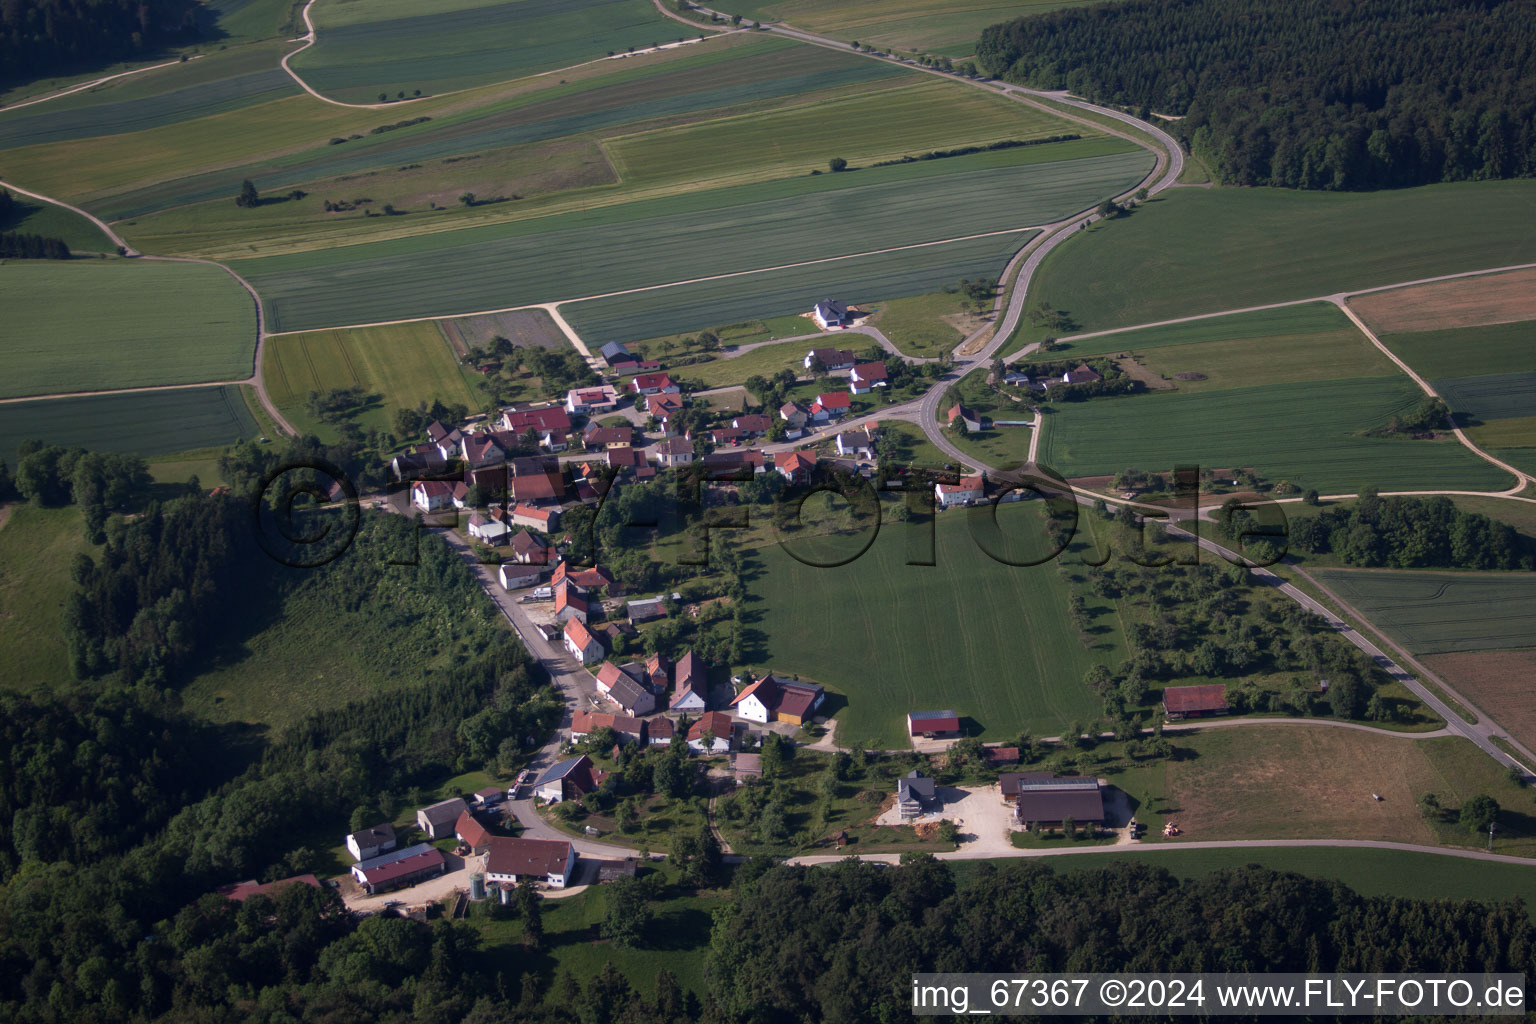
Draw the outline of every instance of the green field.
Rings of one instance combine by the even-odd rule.
[[[1493,650],[1536,646],[1536,579],[1524,575],[1328,569],[1312,572],[1318,580],[1362,613],[1364,617],[1413,653],[1427,655],[1463,651]]]
[[[82,396],[0,404],[0,458],[14,466],[20,442],[33,438],[68,447],[78,446],[100,451],[131,452],[147,456],[229,444],[258,435],[259,427],[246,407],[240,386],[219,386]]]
[[[838,741],[896,748],[907,744],[903,715],[910,710],[950,708],[975,721],[989,739],[1013,738],[1024,728],[1042,736],[1056,734],[1068,721],[1098,715],[1099,704],[1082,679],[1089,666],[1099,661],[1117,665],[1121,652],[1085,651],[1067,614],[1067,587],[1051,564],[1017,568],[989,558],[971,537],[969,513],[952,511],[938,515],[933,566],[904,564],[917,547],[917,525],[887,524],[866,553],[844,566],[824,568],[803,564],[778,545],[760,549],[763,571],[750,584],[763,653],[757,668],[816,680],[847,697],[847,708],[838,713]],[[998,518],[1005,531],[1020,538],[1042,530],[1037,508],[1025,504],[1001,507]],[[846,558],[863,540],[846,536],[819,549],[825,557],[837,547]],[[1023,551],[1004,552],[1019,561]]]
[[[1253,467],[1269,481],[1284,480],[1325,493],[1354,493],[1366,484],[1386,489],[1502,489],[1513,482],[1509,475],[1474,456],[1455,441],[1422,441],[1362,435],[1413,407],[1423,396],[1405,376],[1252,386],[1205,392],[1163,391],[1075,403],[1056,403],[1047,418],[1038,461],[1069,477],[1112,474],[1128,467],[1165,471],[1180,463],[1220,468]]]
[[[699,35],[662,16],[648,0],[522,0],[469,7],[456,3],[425,10],[377,0],[323,0],[310,12],[316,26],[317,43],[289,62],[312,87],[329,96],[351,102],[375,102],[381,90],[393,100],[398,92],[431,94],[467,88],[605,58],[608,54]]]
[[[1501,181],[1442,185],[1368,193],[1329,193],[1255,189],[1181,189],[1138,207],[1128,218],[1096,226],[1049,256],[1031,286],[1031,301],[1046,301],[1070,314],[1083,330],[1098,330],[1407,281],[1442,274],[1536,261],[1536,236],[1524,228],[1525,219],[1508,213],[1536,201],[1536,181]],[[1020,335],[1034,341],[1040,331]]]
[[[994,276],[1034,233],[1024,232],[880,254],[648,291],[562,306],[562,313],[577,332],[588,339],[628,341],[693,330],[745,318],[792,316],[809,311],[818,296],[832,294],[856,304],[878,296],[885,298],[924,294],[962,277]],[[728,360],[680,368],[683,377],[721,384],[738,383],[754,371],[741,372],[741,367],[767,362],[773,357],[757,355],[759,350],[739,358],[754,361],[735,366]],[[798,334],[812,333],[815,327],[808,319],[792,329]],[[873,340],[859,334],[849,343],[864,349]],[[771,369],[784,368],[779,361]]]
[[[83,521],[77,508],[46,509],[23,504],[0,507],[0,648],[6,652],[0,663],[0,688],[19,691],[47,691],[72,680],[66,649],[60,635],[63,608],[68,595],[75,590],[70,574],[71,561],[79,553],[93,550],[84,537]],[[14,470],[14,453],[5,455]]]
[[[1496,421],[1512,420],[1536,416],[1536,372],[1527,371],[1440,379],[1431,382],[1436,391],[1444,398],[1454,413],[1466,415],[1474,421],[1491,425]]]
[[[1536,320],[1511,323],[1430,331],[1378,335],[1384,344],[1426,378],[1450,378],[1520,371],[1536,370]]]
[[[1141,151],[967,172],[965,158],[930,163],[955,165],[956,174],[917,176],[908,164],[849,175],[823,175],[601,208],[595,211],[315,252],[236,262],[232,265],[262,294],[271,330],[296,330],[437,314],[458,314],[589,296],[999,230],[998,205],[1005,204],[1017,227],[1050,221],[1090,204],[1093,198],[1140,178],[1151,158]],[[653,325],[629,337],[638,339],[740,318],[740,314],[713,314],[674,327]],[[816,186],[847,178],[852,187]],[[962,275],[948,274],[919,291]],[[874,295],[893,297],[889,290],[872,289]]]
[[[787,22],[796,28],[881,47],[957,56],[971,55],[983,28],[1021,16],[1085,3],[1090,0],[765,0],[725,0],[712,8],[751,20]]]
[[[16,206],[10,219],[0,224],[0,231],[33,234],[62,239],[74,254],[93,252],[113,253],[117,249],[94,224],[77,214],[58,206],[15,197]]]
[[[1418,899],[1473,899],[1497,902],[1515,897],[1536,905],[1536,866],[1484,862],[1450,855],[1347,847],[1296,848],[1262,847],[1215,849],[1181,849],[1166,845],[1145,845],[1132,850],[1052,856],[1047,863],[1057,871],[1093,870],[1121,863],[1143,864],[1164,869],[1181,878],[1196,878],[1214,871],[1256,864],[1268,869],[1339,881],[1361,895],[1408,897]]]
[[[958,294],[941,292],[879,301],[870,305],[876,314],[870,324],[877,328],[905,355],[921,358],[935,358],[944,351],[951,350],[964,339],[966,334],[945,319],[962,313],[962,298]]]
[[[350,330],[337,330],[278,336],[268,339],[262,371],[270,396],[287,418],[304,430],[330,434],[330,429],[313,420],[305,410],[307,395],[313,390],[359,387],[366,393],[382,395],[378,404],[358,415],[357,425],[388,430],[393,410],[436,401],[478,407],[483,396],[472,388],[436,323],[426,322]]]
[[[82,259],[69,261],[11,261],[0,276],[0,307],[6,310],[0,355],[7,367],[0,398],[144,386],[242,379],[250,376],[256,338],[256,313],[252,299],[228,273],[216,266],[173,262]]]

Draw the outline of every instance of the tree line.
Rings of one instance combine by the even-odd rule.
[[[163,46],[193,41],[199,34],[198,18],[201,5],[191,0],[8,0],[0,5],[0,81],[14,82],[122,60],[145,59]]]
[[[1513,527],[1480,513],[1459,509],[1448,497],[1380,497],[1370,488],[1354,503],[1331,506],[1312,516],[1293,518],[1289,524],[1289,543],[1293,549],[1312,554],[1334,553],[1347,564],[1368,567],[1506,570],[1536,568],[1536,541],[1517,532]]]
[[[1098,102],[1183,118],[1166,126],[1226,184],[1336,190],[1403,187],[1436,182],[1524,177],[1536,174],[1536,21],[1521,0],[1368,0],[1342,5],[1323,0],[1258,0],[1240,5],[1208,0],[1170,4],[1155,0],[1132,0],[1060,10],[990,26],[977,44],[976,61],[986,74],[1041,88],[1065,88]]]

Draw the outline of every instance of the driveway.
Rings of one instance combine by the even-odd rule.
[[[943,802],[939,810],[919,817],[915,822],[932,822],[946,819],[956,824],[960,833],[960,849],[973,852],[972,856],[1013,856],[1017,851],[1011,841],[1012,808],[1003,802],[997,785],[982,787],[939,787],[937,791]],[[879,825],[912,824],[900,820],[898,810],[894,806],[876,820]]]
[[[344,902],[350,910],[360,913],[376,913],[386,909],[390,903],[395,902],[407,909],[426,906],[443,900],[460,892],[468,892],[470,887],[469,874],[483,869],[483,857],[475,856],[464,858],[452,853],[444,853],[449,869],[443,874],[426,880],[415,885],[372,896],[367,895],[357,884],[350,874],[341,883],[341,894]]]

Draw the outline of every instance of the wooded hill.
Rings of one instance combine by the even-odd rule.
[[[0,0],[0,82],[13,83],[47,75],[149,56],[162,46],[196,39],[198,4],[192,0]]]
[[[1451,181],[1531,176],[1536,170],[1536,7],[1527,0],[1371,0],[1342,4],[1321,0],[1257,0],[1235,5],[1218,0],[1126,0],[1021,18],[987,28],[977,46],[976,63],[987,74],[1034,87],[1069,90],[1092,100],[1183,118],[1168,127],[1227,184],[1356,191]]]

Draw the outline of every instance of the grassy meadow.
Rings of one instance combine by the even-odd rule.
[[[68,447],[78,446],[100,451],[131,452],[146,456],[227,445],[259,434],[260,428],[245,404],[242,386],[232,385],[68,397],[0,405],[0,458],[15,466],[20,442],[31,438]]]
[[[1316,579],[1362,613],[1373,624],[1414,654],[1442,654],[1451,652],[1493,650],[1536,646],[1536,579],[1526,574],[1484,573],[1446,573],[1386,570],[1314,569]]]
[[[51,204],[38,202],[15,196],[12,217],[0,222],[0,231],[42,235],[63,240],[74,255],[91,252],[114,253],[117,247],[94,224],[74,212]]]
[[[1536,239],[1510,211],[1536,201],[1536,181],[1500,181],[1450,184],[1370,193],[1328,193],[1257,189],[1186,189],[1167,193],[1137,208],[1128,218],[1097,225],[1049,256],[1031,286],[1031,301],[1045,301],[1070,314],[1083,330],[1097,330],[1383,285],[1443,274],[1536,261]],[[1020,336],[1034,341],[1041,332],[1025,330]]]
[[[16,503],[0,507],[0,647],[6,654],[0,661],[0,688],[13,691],[46,691],[72,681],[67,652],[60,635],[63,607],[73,588],[70,565],[77,553],[92,553],[92,547],[84,538],[82,517],[76,507],[51,509]]]
[[[951,351],[967,334],[955,325],[962,317],[962,297],[956,293],[940,292],[890,299],[870,304],[876,314],[869,323],[877,328],[905,355],[920,358],[935,358],[945,351]],[[968,316],[964,322],[972,322]]]
[[[242,379],[250,376],[256,338],[256,312],[251,298],[226,271],[211,265],[166,262],[82,259],[67,261],[19,261],[10,263],[0,275],[0,307],[6,310],[6,329],[0,337],[0,357],[7,367],[0,398],[142,386]]]
[[[303,430],[329,435],[332,430],[312,419],[305,408],[308,394],[314,390],[354,387],[382,396],[379,402],[358,415],[358,426],[389,429],[392,410],[435,401],[477,407],[482,396],[473,388],[465,370],[457,363],[437,323],[424,322],[350,330],[333,330],[269,337],[262,371],[270,395],[284,415]]]
[[[329,96],[349,102],[375,103],[381,91],[393,100],[399,92],[432,94],[473,87],[605,58],[610,54],[675,41],[679,35],[698,36],[660,14],[648,0],[517,0],[513,2],[434,5],[430,11],[377,0],[321,0],[312,11],[318,41],[290,62],[312,87]]]
[[[1056,734],[1070,720],[1094,717],[1101,709],[1082,677],[1094,663],[1119,663],[1120,651],[1085,650],[1067,613],[1067,587],[1050,563],[1020,568],[993,559],[978,547],[967,512],[940,513],[935,529],[934,566],[905,564],[924,552],[921,525],[888,523],[861,557],[833,569],[804,564],[782,546],[763,547],[749,585],[762,654],[753,667],[815,680],[846,698],[847,706],[837,714],[839,742],[894,747],[906,745],[905,711],[951,707],[991,739],[1013,738],[1023,728],[1042,735]],[[1030,537],[1042,530],[1038,509],[1022,504],[1000,508],[999,519],[1007,533]],[[816,559],[829,562],[857,551],[866,538],[849,535],[816,547]],[[1019,561],[1026,544],[1004,553]],[[790,540],[789,547],[807,555],[807,545]]]

